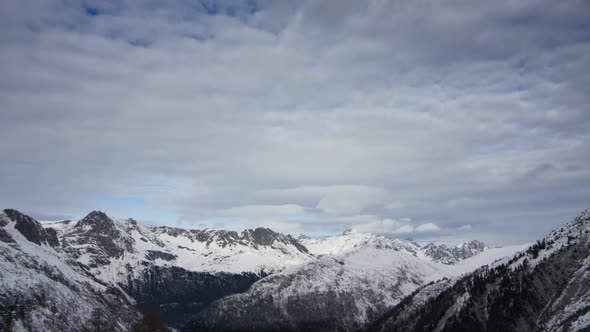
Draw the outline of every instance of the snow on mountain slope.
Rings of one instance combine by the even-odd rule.
[[[463,276],[440,281],[422,288],[407,298],[389,312],[372,324],[370,331],[427,331],[431,330],[444,331],[590,331],[590,209],[585,211],[572,222],[552,232],[548,236],[510,258],[501,260]]]
[[[59,243],[53,241],[53,236],[44,230],[38,222],[13,210],[0,211],[0,245],[0,331],[77,331],[88,320],[95,309],[100,310],[113,324],[110,328],[115,331],[127,331],[131,323],[140,316],[133,307],[134,301],[125,295],[119,288],[100,283],[76,264],[71,264],[69,258],[59,247]]]
[[[166,322],[177,328],[182,326],[190,317],[213,301],[227,295],[249,291],[220,301],[228,306],[239,305],[238,319],[257,317],[262,323],[269,319],[282,329],[294,326],[315,327],[326,325],[358,329],[423,284],[448,276],[456,276],[497,257],[491,253],[497,249],[486,250],[484,256],[468,264],[441,264],[436,257],[426,255],[424,249],[413,242],[354,232],[322,240],[304,239],[317,254],[313,254],[295,238],[263,228],[238,232],[218,230],[187,230],[176,228],[143,226],[132,219],[116,220],[99,211],[92,212],[80,220],[69,220],[42,224],[14,210],[4,210],[0,224],[0,244],[6,248],[2,254],[2,286],[7,290],[0,294],[0,312],[13,328],[49,325],[46,329],[75,330],[80,326],[65,319],[70,309],[80,307],[80,314],[71,316],[82,322],[86,320],[91,310],[100,309],[122,330],[137,316],[136,308],[160,307]],[[475,241],[462,246],[444,247],[426,246],[442,257],[441,262],[449,263],[448,257],[458,260],[486,248]],[[59,298],[57,302],[66,309],[47,309],[47,299]],[[224,317],[207,309],[214,324]],[[28,300],[25,307],[10,301],[15,298]],[[255,283],[270,272],[274,274]],[[53,317],[57,317],[64,321],[55,323]]]
[[[216,331],[220,330],[251,331],[316,330],[320,329],[349,331],[362,329],[367,323],[375,319],[419,287],[430,282],[447,277],[454,277],[469,271],[470,266],[474,266],[475,262],[461,266],[442,264],[418,257],[414,250],[417,246],[408,241],[388,239],[383,237],[359,233],[349,234],[317,241],[309,239],[303,241],[317,252],[335,253],[337,249],[337,254],[321,256],[318,260],[266,277],[255,283],[247,292],[230,296],[215,302],[202,312],[197,317],[185,330]],[[478,263],[490,263],[504,253],[513,253],[510,248],[483,257]]]
[[[243,231],[240,235],[236,232],[217,230],[189,230],[167,227],[148,227],[140,224],[132,219],[116,220],[96,210],[81,220],[46,224],[46,228],[56,228],[63,248],[78,262],[88,267],[97,278],[110,283],[124,282],[128,275],[142,271],[146,266],[179,267],[189,271],[208,272],[228,272],[233,273],[252,272],[257,273],[279,271],[291,266],[310,261],[314,259],[307,249],[291,237],[262,228]]]
[[[337,255],[357,248],[366,247],[382,248],[387,249],[402,250],[412,254],[416,254],[419,248],[419,246],[408,241],[387,238],[383,236],[369,233],[362,233],[349,230],[340,235],[324,238],[317,238],[301,237],[300,242],[312,253],[318,255]]]
[[[507,261],[515,255],[516,253],[525,251],[529,248],[531,244],[524,244],[522,245],[516,245],[492,248],[473,256],[460,261],[453,265],[455,270],[461,273],[467,273],[473,271],[481,266],[493,264],[496,265]]]
[[[571,331],[590,329],[590,254],[580,263],[579,267],[572,275],[568,283],[556,299],[548,306],[544,310],[543,316],[546,321],[544,324],[548,329],[565,331],[567,326]]]
[[[362,247],[347,252],[340,256],[322,256],[318,260],[274,274],[255,283],[247,292],[226,297],[214,303],[199,313],[196,320],[188,324],[185,330],[190,331],[246,330],[251,331],[259,330],[286,331],[297,330],[340,329],[345,331],[358,330],[367,322],[397,303],[402,297],[409,294],[419,286],[427,282],[438,279],[452,272],[449,266],[426,261],[404,252],[366,247]]]
[[[4,257],[13,267],[7,265],[2,280],[10,283],[16,276],[22,280],[39,272],[28,270],[19,270],[17,266],[29,263],[47,247],[53,256],[43,256],[43,262],[51,259],[55,271],[69,271],[71,278],[79,278],[83,284],[87,278],[100,289],[96,291],[99,297],[105,297],[104,293],[141,309],[159,307],[166,323],[177,328],[181,327],[191,314],[219,297],[246,290],[254,282],[269,273],[314,260],[314,256],[303,246],[290,236],[276,233],[269,229],[261,228],[246,230],[241,233],[218,230],[186,230],[168,227],[147,227],[131,219],[116,220],[99,211],[92,212],[81,220],[53,222],[41,224],[35,220],[14,210],[4,210],[3,217],[12,222],[20,235],[36,247],[27,246],[25,254],[7,256],[11,251],[7,250]],[[60,287],[44,286],[34,287],[23,292],[30,298],[39,298],[51,293],[51,297],[60,297],[52,291]],[[7,220],[4,227],[0,227],[0,241],[15,246]],[[82,307],[104,311],[103,307],[91,301]],[[93,298],[82,291],[78,294],[74,290],[64,296],[79,296]],[[9,313],[14,311],[1,306],[0,314]],[[23,311],[30,315],[36,313],[32,308]],[[15,256],[26,258],[13,263]],[[78,330],[74,325],[62,330]],[[6,295],[7,300],[13,295]]]
[[[456,246],[438,245],[431,243],[423,247],[412,241],[390,238],[380,235],[368,233],[362,233],[351,230],[349,230],[340,235],[324,238],[318,238],[300,237],[300,242],[312,253],[318,255],[322,254],[331,255],[337,255],[357,248],[366,247],[370,247],[397,250],[402,251],[427,260],[448,264],[454,264],[464,259],[477,255],[490,249],[490,247],[480,241],[472,241],[460,244]]]

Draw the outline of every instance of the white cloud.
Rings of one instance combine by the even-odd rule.
[[[356,214],[373,205],[379,204],[383,201],[384,193],[382,189],[378,188],[362,187],[359,186],[355,187],[345,187],[328,193],[323,196],[317,204],[317,208],[329,213],[338,214]]]
[[[396,235],[427,233],[435,233],[441,231],[440,227],[434,223],[426,223],[414,226],[407,221],[398,220],[389,218],[379,220],[375,217],[374,220],[367,220],[359,220],[355,223],[353,222],[352,230],[361,232],[376,233]],[[355,217],[351,217],[348,221],[354,221]]]
[[[391,231],[391,233],[396,234],[407,234],[412,233],[416,230],[415,229],[413,226],[407,225],[403,225],[398,228]]]
[[[405,203],[404,203],[400,201],[394,201],[390,202],[384,206],[387,209],[393,210],[402,208],[406,206]]]
[[[460,231],[468,231],[472,229],[472,226],[470,224],[466,224],[466,225],[461,226],[457,229]]]
[[[437,225],[434,223],[426,223],[418,225],[415,229],[415,231],[419,233],[432,232],[437,232],[441,230],[441,228]]]
[[[302,207],[294,204],[286,204],[284,205],[250,205],[233,207],[226,209],[213,211],[215,212],[210,214],[218,217],[229,217],[250,219],[276,217],[291,217],[303,215],[305,211]]]

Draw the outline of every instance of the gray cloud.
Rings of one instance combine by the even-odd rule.
[[[590,175],[585,166],[590,162],[588,75],[590,65],[590,9],[584,1],[463,2],[324,1],[261,1],[254,6],[245,2],[150,2],[149,6],[132,1],[84,3],[65,1],[4,1],[0,6],[0,100],[0,200],[5,205],[44,215],[80,215],[97,206],[97,197],[109,198],[102,206],[112,214],[186,226],[245,227],[268,224],[291,232],[332,233],[353,226],[392,233],[389,221],[408,218],[407,230],[434,223],[441,231],[427,234],[434,237],[477,237],[496,243],[529,241],[558,225],[589,205]],[[141,200],[142,204],[126,204],[126,198]]]

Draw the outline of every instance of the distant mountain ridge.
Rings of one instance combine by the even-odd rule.
[[[101,275],[104,266],[118,264],[141,265],[145,259],[156,265],[169,266],[177,266],[194,271],[208,271],[237,273],[280,270],[286,267],[311,260],[313,256],[308,253],[307,249],[290,236],[277,233],[269,229],[262,228],[244,230],[241,234],[233,231],[215,230],[188,230],[170,227],[150,227],[142,225],[131,219],[116,220],[99,211],[93,211],[81,220],[44,224],[46,229],[56,229],[57,235],[62,242],[62,247],[78,261],[94,269]]]
[[[261,228],[239,232],[219,230],[190,230],[165,226],[149,227],[130,219],[115,219],[100,211],[93,211],[82,219],[41,223],[19,211],[8,209],[0,212],[0,331],[45,330],[78,331],[95,310],[101,311],[112,325],[108,328],[114,331],[127,331],[143,310],[158,308],[170,326],[178,329],[184,326],[216,326],[216,317],[223,319],[231,316],[218,316],[220,306],[235,309],[245,314],[235,319],[245,327],[259,305],[269,310],[257,319],[275,319],[273,327],[340,328],[347,330],[361,329],[419,287],[431,281],[464,273],[497,257],[496,251],[477,241],[455,246],[418,245],[412,241],[393,239],[373,234],[349,233],[325,239],[298,238]],[[319,319],[310,322],[306,316],[312,314]],[[194,317],[204,317],[206,312],[210,320],[202,321]],[[472,260],[484,252],[485,258]],[[292,316],[285,321],[285,312]],[[313,313],[304,308],[314,307]]]
[[[313,253],[317,255],[336,255],[341,254],[347,251],[362,247],[371,247],[381,249],[389,249],[403,251],[417,257],[445,264],[454,264],[462,260],[472,257],[492,248],[480,241],[474,240],[454,246],[444,245],[446,244],[436,245],[432,243],[422,247],[412,240],[404,240],[386,237],[378,234],[357,232],[348,230],[339,235],[325,238],[311,238],[304,236],[299,237],[299,241]]]
[[[16,210],[6,209],[0,213],[0,285],[0,330],[51,330],[78,331],[82,323],[88,319],[94,309],[100,310],[115,323],[110,328],[116,331],[127,331],[130,325],[139,315],[137,309],[159,308],[171,324],[181,326],[190,316],[212,301],[222,296],[246,290],[252,283],[268,274],[315,259],[306,248],[290,236],[262,228],[246,230],[241,233],[218,230],[187,230],[169,227],[146,227],[132,219],[116,220],[99,211],[93,211],[79,221],[69,220],[42,224]],[[70,300],[68,308],[81,307],[78,314],[65,313],[70,310],[56,304]],[[52,321],[55,314],[70,318],[69,326]],[[25,286],[14,280],[17,275],[22,280],[29,280]],[[53,300],[62,293],[65,298]]]

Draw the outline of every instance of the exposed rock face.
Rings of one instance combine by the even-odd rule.
[[[387,314],[373,324],[370,331],[586,331],[590,330],[590,210],[587,210],[565,227],[555,231],[543,240],[530,247],[528,251],[508,260],[497,263],[490,268],[483,268],[459,279],[441,281],[425,287],[403,301]]]
[[[111,259],[120,258],[126,251],[130,252],[133,251],[133,239],[125,235],[115,226],[115,222],[104,213],[100,211],[93,211],[84,218],[76,223],[72,230],[63,236],[62,239],[64,249],[78,259],[86,255],[88,266],[93,267],[110,264]]]
[[[160,251],[150,250],[148,250],[145,255],[145,258],[148,260],[153,261],[157,259],[161,259],[167,261],[171,261],[176,260],[177,256],[172,254]]]
[[[23,214],[16,210],[11,209],[7,209],[3,211],[9,219],[16,222],[15,227],[26,239],[38,245],[44,243],[53,246],[59,246],[59,242],[57,238],[57,234],[54,230],[48,231],[38,222],[32,218]],[[6,238],[6,235],[2,236],[0,236]]]
[[[0,228],[0,241],[7,243],[13,243],[15,242],[13,238],[2,228]]]
[[[48,244],[53,247],[59,247],[60,245],[57,234],[57,232],[55,229],[48,227],[49,228],[45,228],[46,234],[47,232],[47,237],[46,239]]]
[[[275,244],[293,245],[299,252],[307,254],[308,252],[307,248],[291,236],[278,233],[266,228],[247,229],[240,233],[234,231],[216,230],[187,230],[178,228],[166,227],[157,227],[156,229],[163,233],[176,237],[186,237],[192,240],[204,243],[208,246],[212,244],[215,244],[223,248],[230,246],[248,246],[258,249],[262,247],[271,247]]]
[[[240,274],[224,273],[193,272],[177,267],[164,267],[152,266],[136,277],[129,276],[127,283],[120,286],[137,301],[138,308],[145,310],[155,308],[159,309],[169,325],[176,327],[182,327],[194,314],[198,312],[211,302],[224,296],[245,291],[256,281],[260,279],[260,276],[252,273],[244,273]]]
[[[432,258],[434,261],[446,264],[454,264],[461,260],[471,257],[491,248],[481,241],[473,240],[474,241],[467,242],[457,246],[437,245],[431,243],[425,246],[422,249],[425,255]]]
[[[10,236],[10,235],[4,228],[4,226],[8,225],[8,223],[7,219],[1,218],[0,219],[0,241],[7,243],[15,243],[14,239]]]

